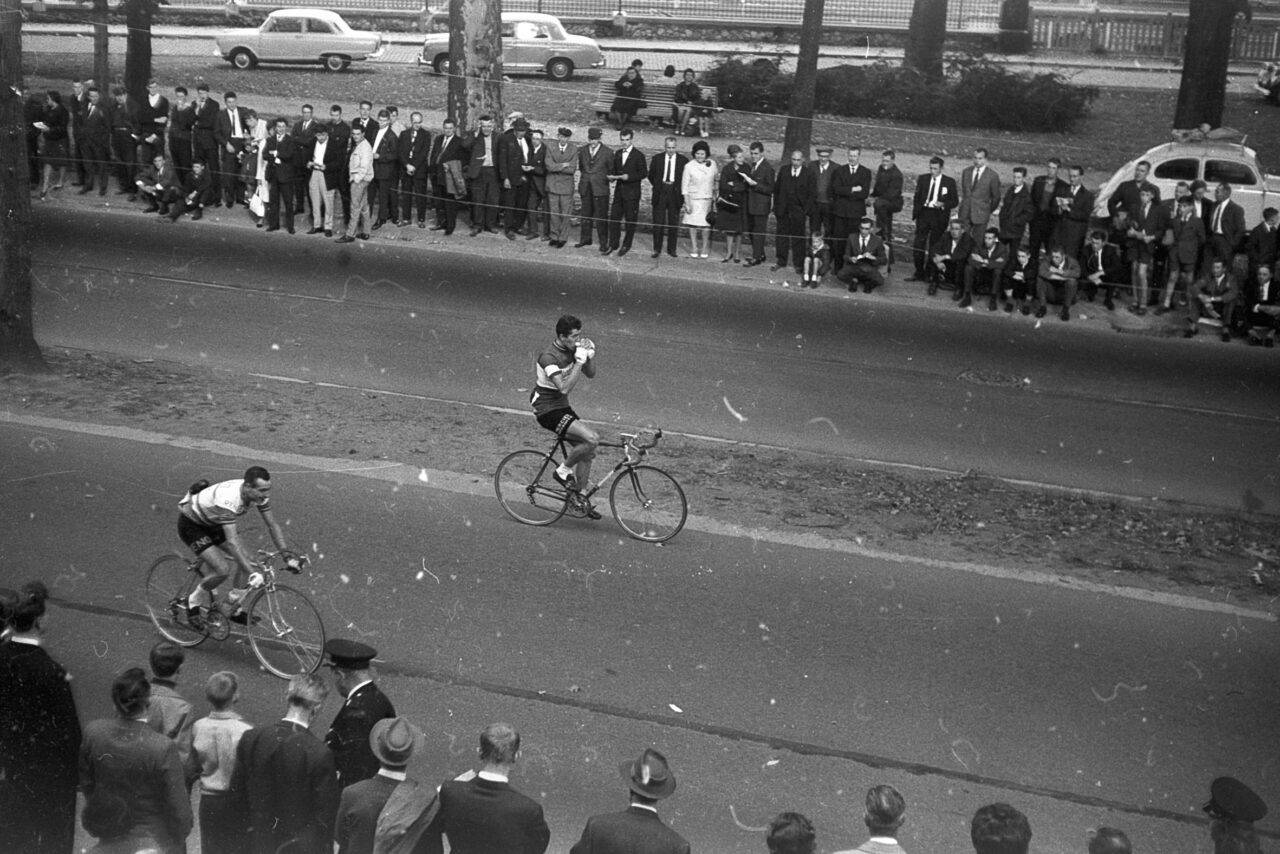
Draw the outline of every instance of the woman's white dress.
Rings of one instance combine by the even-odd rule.
[[[709,159],[701,163],[696,160],[689,160],[683,173],[682,192],[687,210],[682,220],[683,224],[693,227],[709,227],[707,216],[711,208],[716,185],[717,168],[714,162]]]

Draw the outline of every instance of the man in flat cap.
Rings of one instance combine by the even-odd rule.
[[[324,649],[326,656],[325,665],[332,670],[337,689],[347,699],[333,721],[324,740],[334,755],[340,789],[374,776],[378,772],[379,762],[370,748],[369,738],[375,724],[384,719],[396,717],[391,701],[375,685],[371,663],[378,653],[373,647],[354,641],[336,638],[326,642]]]
[[[579,169],[581,176],[579,191],[581,198],[580,218],[581,222],[580,238],[574,248],[580,248],[592,244],[592,232],[594,227],[602,252],[608,249],[609,210],[610,196],[609,176],[613,160],[613,151],[601,142],[602,132],[597,126],[588,129],[588,144],[579,150]]]
[[[1215,854],[1259,854],[1261,848],[1253,824],[1265,817],[1268,808],[1264,801],[1245,784],[1233,777],[1218,777],[1211,783],[1210,800],[1203,808],[1210,817],[1210,835],[1215,847]]]
[[[572,129],[560,126],[557,131],[557,139],[547,147],[545,163],[546,169],[546,185],[550,215],[549,222],[551,247],[558,248],[565,246],[569,231],[569,219],[572,212],[575,177],[578,167],[578,147],[570,141]]]
[[[572,854],[628,854],[633,851],[648,854],[689,854],[690,845],[684,838],[663,823],[657,814],[657,802],[675,792],[676,781],[663,754],[653,749],[646,749],[638,759],[622,763],[620,771],[630,790],[630,804],[624,811],[593,816],[588,820],[581,837],[571,850]]]

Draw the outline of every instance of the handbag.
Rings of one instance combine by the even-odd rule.
[[[259,192],[255,192],[249,199],[248,206],[253,216],[257,217],[261,217],[265,215],[265,206],[262,198]]]
[[[716,202],[716,209],[726,213],[734,213],[740,210],[740,204],[724,197],[719,197]]]

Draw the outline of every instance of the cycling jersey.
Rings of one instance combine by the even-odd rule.
[[[552,377],[568,370],[575,362],[573,349],[567,351],[556,343],[540,355],[536,361],[536,374],[535,385],[530,398],[535,415],[539,415],[569,408],[568,397],[552,382]]]
[[[261,511],[269,510],[269,499],[264,497],[257,505],[244,501],[242,494],[243,478],[221,482],[208,487],[195,494],[188,494],[178,503],[182,515],[199,525],[209,527],[233,523],[252,507],[257,506]]]

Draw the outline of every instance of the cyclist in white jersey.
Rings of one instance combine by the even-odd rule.
[[[582,321],[571,315],[564,315],[556,323],[556,341],[537,358],[535,384],[530,400],[538,423],[565,440],[569,447],[564,463],[557,467],[552,477],[568,489],[579,489],[589,483],[591,466],[599,441],[599,435],[577,416],[569,404],[568,394],[583,376],[595,377],[594,344],[581,336]],[[593,519],[601,518],[599,512],[588,506],[586,515]]]
[[[178,533],[183,542],[203,561],[200,571],[204,579],[190,595],[188,601],[188,618],[200,619],[201,610],[212,606],[212,592],[230,576],[236,576],[227,599],[238,606],[247,592],[247,575],[253,571],[252,560],[241,543],[236,530],[236,521],[253,507],[257,508],[278,550],[288,552],[282,531],[272,515],[269,499],[271,480],[269,472],[259,465],[246,469],[243,479],[230,480],[211,485],[206,480],[195,483],[179,503]],[[239,611],[230,618],[243,624],[245,616]]]

